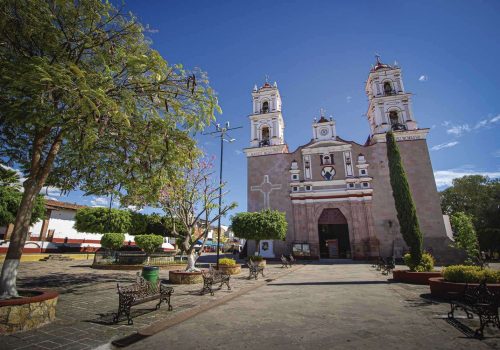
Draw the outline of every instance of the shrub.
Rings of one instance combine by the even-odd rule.
[[[163,242],[163,237],[159,235],[149,234],[145,234],[147,235],[138,235],[134,237],[134,238],[136,245],[149,255],[155,252],[158,248],[162,246]]]
[[[445,281],[451,282],[462,283],[479,283],[486,279],[486,283],[500,283],[500,271],[496,270],[488,269],[483,269],[479,266],[461,265],[454,265],[445,268],[443,274]]]
[[[100,242],[102,247],[108,249],[115,250],[119,250],[123,245],[123,243],[125,239],[125,235],[122,233],[105,233],[102,237]]]
[[[410,269],[410,271],[415,272],[428,272],[433,271],[435,262],[433,257],[428,253],[423,253],[422,256],[420,264],[416,265],[414,263],[410,253],[408,253],[404,255],[403,260],[404,258],[404,262]]]
[[[219,265],[233,266],[236,266],[236,261],[234,259],[228,258],[222,258],[218,260]]]
[[[254,256],[250,256],[248,259],[248,260],[256,262],[259,262],[264,260],[262,256],[257,255],[253,255]]]

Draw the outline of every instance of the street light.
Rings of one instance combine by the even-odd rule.
[[[207,135],[212,135],[220,137],[220,168],[219,189],[218,212],[218,221],[217,244],[217,259],[216,268],[219,269],[220,244],[221,220],[222,191],[222,182],[223,160],[223,148],[224,142],[232,143],[236,140],[233,138],[226,139],[225,136],[229,136],[228,131],[242,128],[241,126],[232,128],[227,120],[224,127],[221,127],[220,124],[216,124],[216,131],[209,133],[204,134]]]

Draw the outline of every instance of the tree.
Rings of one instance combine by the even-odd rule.
[[[238,213],[230,219],[232,220],[231,226],[235,236],[249,240],[256,240],[258,248],[260,240],[269,239],[276,239],[283,240],[285,239],[288,225],[285,213],[275,210],[268,209],[258,212],[244,212]]]
[[[14,223],[22,197],[19,175],[14,170],[7,169],[0,165],[0,226],[6,226]],[[45,198],[41,195],[37,195],[35,201],[31,215],[30,224],[31,225],[37,222],[44,217],[46,212],[45,205]]]
[[[122,233],[105,233],[101,238],[100,242],[102,247],[107,249],[114,250],[119,250],[123,245],[125,239],[125,235]]]
[[[131,214],[129,211],[111,208],[113,209],[101,207],[91,207],[87,208],[83,208],[78,210],[75,216],[75,224],[74,226],[76,230],[81,232],[102,233],[116,232],[123,233],[128,233],[131,227]]]
[[[228,211],[236,207],[236,203],[227,204],[222,203],[219,209],[218,200],[226,195],[226,192],[222,192],[224,184],[215,183],[212,178],[214,174],[213,170],[213,159],[202,158],[198,152],[189,152],[188,156],[192,159],[182,170],[182,175],[178,177],[175,181],[168,182],[163,189],[160,203],[166,213],[167,213],[173,218],[177,218],[181,223],[182,231],[177,231],[175,224],[173,228],[172,236],[180,239],[180,249],[186,253],[188,257],[188,263],[185,271],[197,271],[195,264],[199,254],[195,252],[195,246],[198,240],[203,239],[202,247],[204,246],[210,226],[222,216],[226,215]],[[202,229],[198,232],[196,229],[200,222],[200,219],[204,221]],[[212,215],[215,210],[219,210],[219,213]]]
[[[414,266],[419,266],[422,259],[423,248],[422,235],[420,229],[415,207],[404,168],[402,162],[398,146],[393,133],[389,131],[386,135],[387,147],[387,153],[389,165],[390,180],[393,192],[394,199],[397,212],[397,216],[400,226],[400,231],[406,244],[408,245]]]
[[[147,257],[147,264],[149,264],[150,259],[150,255],[156,251],[156,250],[162,246],[163,242],[163,237],[159,235],[150,234],[146,234],[144,235],[139,235],[134,237],[135,242],[137,246],[143,250],[146,253]]]
[[[478,238],[471,217],[462,212],[458,212],[451,215],[450,220],[454,234],[454,238],[455,240],[453,246],[460,249],[464,249],[467,255],[466,264],[472,264],[479,263],[482,267],[483,263],[480,255]]]
[[[181,65],[169,65],[144,36],[144,28],[134,16],[114,7],[111,3],[98,0],[78,1],[6,0],[0,2],[0,125],[0,158],[10,165],[19,166],[26,178],[21,202],[16,216],[11,242],[2,270],[0,282],[0,293],[4,298],[17,296],[16,281],[17,270],[27,234],[36,197],[44,185],[59,187],[63,192],[79,188],[87,194],[119,196],[122,203],[140,199],[152,201],[158,198],[160,188],[167,179],[174,177],[177,169],[185,164],[185,154],[196,145],[189,134],[201,129],[214,119],[215,110],[221,112],[214,94],[204,73],[185,71]]]
[[[441,192],[441,205],[444,213],[450,215],[461,212],[467,215],[471,218],[478,236],[481,249],[488,250],[500,250],[500,204],[500,179],[492,179],[479,175],[472,175],[459,178],[453,180],[452,186]]]

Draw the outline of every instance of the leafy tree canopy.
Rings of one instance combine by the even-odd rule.
[[[145,235],[139,235],[134,237],[136,245],[149,255],[153,253],[159,248],[162,246],[163,242],[163,237],[159,235],[149,234]]]
[[[128,233],[131,227],[131,214],[129,211],[116,209],[112,209],[100,207],[93,208],[84,208],[78,210],[75,216],[75,229],[81,232],[102,233],[116,232],[121,233]]]
[[[113,250],[117,250],[121,248],[123,245],[125,239],[125,235],[122,233],[105,233],[102,237],[100,242],[102,247]]]
[[[482,260],[479,253],[479,246],[478,239],[471,217],[466,214],[462,212],[457,212],[451,215],[450,220],[454,234],[455,241],[454,244],[454,247],[464,249],[467,255],[466,263],[471,264],[480,263],[482,266]]]
[[[257,212],[244,212],[238,213],[231,218],[232,222],[231,227],[236,237],[254,240],[274,239],[285,240],[288,225],[285,214],[286,213],[275,210],[268,210],[270,209]]]
[[[473,223],[478,236],[481,248],[485,250],[500,250],[500,179],[492,179],[479,175],[472,175],[459,178],[453,180],[453,185],[440,193],[441,197],[441,205],[444,213],[450,215],[461,212],[471,217]]]

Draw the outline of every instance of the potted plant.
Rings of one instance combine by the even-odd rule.
[[[236,260],[229,258],[222,258],[218,260],[219,264],[219,268],[218,269],[223,272],[228,274],[233,275],[241,273],[241,265],[236,263]]]
[[[452,292],[457,293],[461,293],[464,289],[466,283],[470,286],[476,286],[485,279],[488,286],[488,289],[496,293],[500,293],[500,271],[479,267],[481,266],[459,265],[452,265],[444,269],[442,277],[430,278],[429,283],[432,296],[443,298],[448,298],[448,293]]]
[[[403,258],[406,265],[408,266],[409,270],[393,270],[393,280],[400,282],[416,284],[427,285],[429,284],[429,278],[437,277],[441,277],[441,271],[434,271],[434,266],[435,262],[433,257],[428,253],[423,253],[420,263],[416,265],[411,257],[410,253],[406,253]]]

